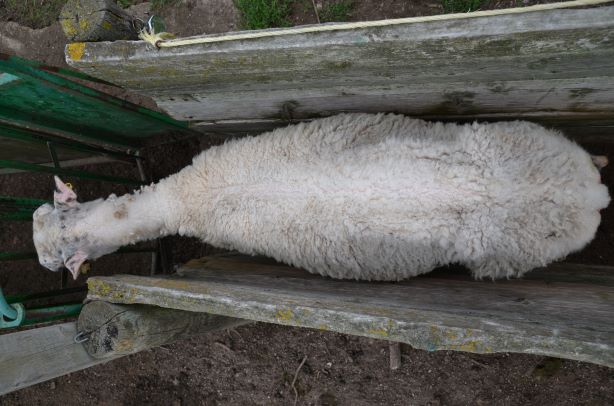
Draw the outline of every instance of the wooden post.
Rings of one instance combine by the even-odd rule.
[[[71,322],[0,335],[0,396],[10,392],[112,360],[112,356],[105,359],[95,359],[86,352],[82,345],[74,342],[74,338],[77,332],[76,323]]]
[[[100,301],[95,301],[85,305],[78,320],[78,330],[88,339],[84,343],[85,350],[94,358],[99,359],[131,354],[168,343],[183,338],[197,334],[229,328],[248,323],[246,320],[210,314],[169,309],[154,306],[140,305],[118,305]]]
[[[391,342],[390,341],[389,348],[390,370],[396,370],[400,368],[401,364],[401,346],[399,342]]]
[[[114,0],[68,0],[61,11],[59,19],[60,23],[65,34],[69,41],[78,42],[90,42],[124,40],[133,40],[138,38],[138,34],[133,26],[132,17],[116,4]]]

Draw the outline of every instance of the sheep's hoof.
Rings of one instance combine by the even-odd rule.
[[[91,266],[89,262],[85,262],[80,266],[79,271],[79,273],[82,274],[86,274],[91,268]]]
[[[600,156],[595,155],[591,155],[591,157],[592,161],[597,168],[601,169],[608,165],[609,161],[607,157],[608,156],[598,155]]]

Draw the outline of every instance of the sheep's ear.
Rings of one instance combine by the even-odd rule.
[[[65,259],[65,266],[71,273],[74,279],[76,280],[80,272],[81,267],[88,258],[86,254],[82,251],[78,250],[69,258]]]
[[[61,181],[59,177],[55,176],[54,178],[55,182],[54,203],[55,207],[59,209],[62,208],[70,208],[74,207],[78,205],[77,196],[73,190]]]

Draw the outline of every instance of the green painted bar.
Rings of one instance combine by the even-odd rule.
[[[83,306],[83,303],[71,303],[59,305],[29,309],[26,309],[26,314],[25,319],[22,323],[21,326],[43,323],[78,316]]]
[[[107,155],[122,159],[133,159],[135,155],[124,152],[114,151],[94,146],[89,145],[63,137],[51,134],[45,133],[43,129],[35,130],[31,128],[25,128],[14,125],[5,124],[0,121],[0,137],[4,137],[11,138],[26,142],[42,144],[47,142],[51,142],[58,146],[75,150],[89,153]]]
[[[0,160],[0,167],[5,168],[54,174],[56,175],[71,176],[80,178],[89,179],[133,185],[140,185],[144,184],[142,181],[96,174],[89,172],[78,170],[73,170],[49,167],[45,166],[10,160]]]
[[[37,259],[37,253],[34,251],[26,251],[22,252],[0,252],[0,262],[7,261],[20,260]],[[133,247],[129,246],[120,248],[115,254],[141,253],[154,252],[157,250],[153,248],[149,248]]]
[[[6,301],[10,304],[21,302],[26,302],[28,301],[41,299],[59,296],[79,293],[88,291],[86,286],[82,286],[80,287],[68,288],[44,292],[40,292],[31,294],[11,295],[6,297]]]
[[[0,220],[11,221],[31,221],[32,219],[32,212],[31,212],[19,211],[21,212],[10,213],[6,213],[0,214]]]
[[[51,203],[45,200],[18,197],[2,196],[0,194],[0,220],[31,221],[33,212],[40,206],[46,203]],[[11,258],[4,259],[3,255],[4,253],[0,253],[0,261],[11,260]],[[17,260],[22,258],[13,258]]]
[[[4,196],[0,195],[0,206],[7,203],[12,204],[19,206],[26,207],[37,207],[43,204],[47,203],[51,203],[50,201],[42,199],[38,199],[25,197],[20,197]]]
[[[37,256],[36,252],[0,252],[0,262],[6,261],[23,260],[31,259],[35,259],[38,257]]]

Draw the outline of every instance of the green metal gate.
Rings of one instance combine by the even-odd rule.
[[[0,53],[0,170],[14,170],[39,172],[132,185],[138,185],[148,181],[145,176],[139,151],[146,139],[155,135],[190,133],[186,123],[177,121],[165,115],[109,95],[93,88],[97,84],[109,84],[72,70],[56,68]],[[81,303],[58,303],[40,308],[29,308],[23,303],[44,298],[58,298],[81,291],[86,288],[66,288],[67,273],[64,269],[59,290],[12,296],[5,298],[0,288],[0,329],[69,317],[79,313]],[[133,162],[139,169],[140,179],[133,179],[102,175],[81,170],[63,168],[61,162],[67,160],[93,156],[101,156]],[[33,211],[47,201],[21,196],[0,196],[0,221],[31,221]],[[0,247],[0,262],[37,258],[35,252],[3,252]]]

